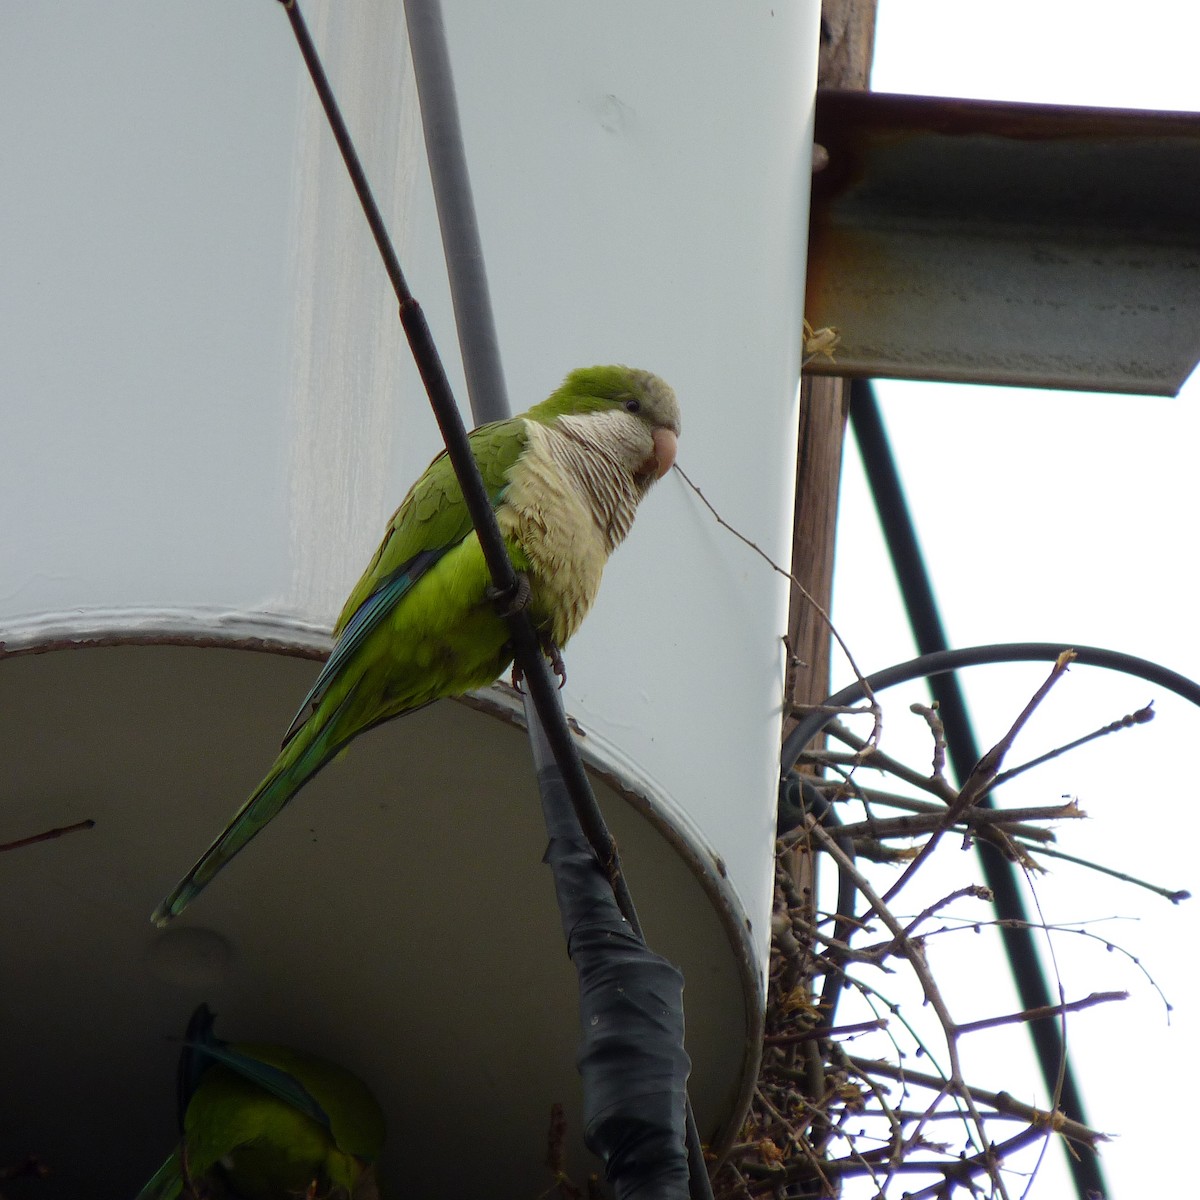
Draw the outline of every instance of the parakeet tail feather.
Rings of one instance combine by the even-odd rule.
[[[134,1200],[178,1200],[183,1191],[183,1181],[179,1149],[176,1149],[140,1191]]]
[[[327,718],[316,713],[288,744],[271,771],[208,849],[156,909],[150,919],[161,928],[179,915],[228,862],[276,816],[306,782],[332,758],[347,739],[344,735],[339,739],[340,727],[339,716],[353,701],[355,689],[351,688]]]

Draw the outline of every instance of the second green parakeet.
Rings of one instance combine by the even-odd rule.
[[[348,599],[334,630],[334,649],[286,735],[282,749],[270,771],[222,833],[152,915],[160,926],[179,914],[228,861],[284,807],[306,781],[362,731],[439,699],[494,682],[513,661],[507,626],[489,594],[491,580],[459,486],[446,454],[435,459],[401,503],[371,563]],[[562,647],[574,633],[595,598],[606,559],[628,533],[641,498],[674,463],[680,426],[679,409],[672,389],[652,373],[618,365],[576,369],[550,397],[518,417],[478,427],[469,439],[515,569],[529,578],[531,617],[548,647]]]
[[[178,1099],[183,1140],[136,1197],[143,1200],[379,1200],[374,1164],[384,1144],[384,1119],[376,1099],[357,1077],[336,1064],[285,1046],[222,1042],[212,1034],[213,1014],[202,1004],[191,1018],[180,1062]]]

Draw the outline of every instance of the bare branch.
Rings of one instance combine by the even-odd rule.
[[[884,901],[892,900],[913,876],[915,872],[936,846],[943,833],[980,800],[994,779],[1007,752],[1021,730],[1058,680],[1064,675],[1075,656],[1075,651],[1067,650],[1060,654],[1047,678],[1038,689],[1005,735],[977,763],[964,783],[957,798],[949,806],[942,829],[934,833],[914,860],[885,894]]]
[[[994,788],[1025,772],[1065,754],[1094,740],[1152,720],[1155,715],[1151,702],[1142,708],[1083,736],[998,775],[990,786]]]
[[[1103,1003],[1128,999],[1130,994],[1126,991],[1096,992],[1080,1000],[1036,1007],[1005,1015],[982,1019],[957,1025],[958,1034],[963,1034],[996,1027],[1006,1024],[1028,1022],[1083,1009]]]
[[[6,843],[0,843],[0,853],[55,839],[75,832],[92,829],[96,822],[92,819],[87,819],[70,825],[55,828],[33,835]]]
[[[971,1086],[969,1090],[978,1103],[992,1108],[999,1112],[1057,1132],[1070,1139],[1094,1148],[1098,1142],[1109,1140],[1109,1136],[1067,1117],[1057,1110],[1048,1112],[1018,1101],[1005,1091],[991,1091]],[[920,1087],[939,1090],[944,1086],[944,1081],[937,1077],[883,1060],[869,1060],[847,1055],[847,1062],[864,1076],[889,1078]]]

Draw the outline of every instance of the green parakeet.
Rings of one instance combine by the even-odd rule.
[[[384,1118],[376,1099],[356,1076],[331,1062],[282,1046],[222,1042],[212,1034],[213,1014],[202,1004],[191,1019],[180,1060],[178,1097],[182,1142],[136,1197],[141,1200],[379,1200],[373,1165],[384,1143]]]
[[[459,486],[446,454],[434,460],[398,508],[367,570],[350,595],[334,629],[334,648],[286,735],[276,763],[224,831],[152,915],[160,926],[179,914],[225,864],[271,820],[318,770],[359,734],[384,721],[495,681],[513,661],[507,625],[489,594],[491,580]],[[555,393],[522,415],[476,428],[469,439],[514,566],[529,579],[531,616],[546,645],[561,648],[574,633],[595,598],[606,559],[628,533],[638,505],[652,483],[673,465],[681,422],[674,392],[656,375],[621,365],[574,370]]]

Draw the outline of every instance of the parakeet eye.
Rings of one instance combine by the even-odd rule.
[[[640,402],[636,399],[632,398],[625,401],[624,406],[627,412],[634,413],[639,412],[641,407]]]

